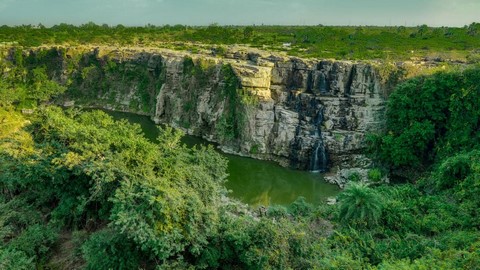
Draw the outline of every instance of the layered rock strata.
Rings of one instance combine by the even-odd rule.
[[[235,60],[210,60],[212,65],[207,84],[201,89],[195,89],[195,79],[185,74],[182,63],[186,60],[182,57],[166,56],[159,63],[166,71],[165,81],[158,96],[154,117],[155,121],[185,127],[189,134],[198,135],[212,141],[217,141],[225,151],[262,159],[270,159],[295,168],[316,171],[324,171],[333,165],[358,166],[365,160],[359,157],[364,146],[363,140],[367,131],[378,127],[383,115],[385,102],[382,96],[381,84],[373,66],[369,64],[340,61],[320,61],[281,57],[253,57],[247,54],[244,58]],[[217,132],[229,100],[218,98],[218,93],[221,89],[222,80],[221,67],[226,64],[230,64],[239,82],[238,88],[247,96],[257,98],[254,102],[243,104],[243,110],[236,111],[243,114],[240,136],[237,140],[226,140]],[[185,106],[194,102],[193,110],[184,110]],[[193,94],[197,98],[190,98]]]
[[[381,82],[374,66],[366,62],[358,62],[302,59],[256,52],[233,53],[222,58],[207,55],[155,49],[141,51],[135,50],[101,49],[84,51],[80,57],[70,49],[50,49],[53,59],[58,62],[49,73],[60,81],[69,82],[68,96],[87,104],[150,115],[158,123],[163,123],[182,128],[192,135],[196,135],[215,142],[225,151],[256,158],[274,160],[283,165],[305,170],[325,171],[334,166],[358,166],[366,165],[362,155],[365,133],[380,126],[383,115],[385,104]],[[29,57],[38,58],[39,51],[31,51]],[[72,67],[72,59],[80,58]]]

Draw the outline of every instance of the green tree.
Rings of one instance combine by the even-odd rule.
[[[382,212],[382,198],[375,190],[361,183],[350,183],[338,197],[338,211],[340,220],[345,224],[360,225],[360,226],[376,224],[380,219]]]
[[[32,77],[31,86],[28,90],[29,94],[29,98],[32,98],[40,101],[44,101],[48,100],[53,96],[58,95],[64,92],[66,88],[53,81],[48,78],[45,67],[36,67],[32,72]]]
[[[245,27],[243,31],[244,39],[248,40],[252,38],[254,34],[254,28],[250,26],[246,27]]]
[[[388,100],[387,111],[386,132],[372,138],[371,143],[374,155],[394,168],[406,169],[410,168],[423,170],[440,158],[448,156],[456,152],[469,149],[480,141],[480,136],[477,131],[480,114],[478,99],[480,88],[476,82],[480,77],[480,68],[471,68],[464,71],[442,72],[427,76],[416,77],[398,85]]]
[[[468,35],[472,36],[476,36],[480,34],[480,23],[473,22],[467,27],[467,31]]]

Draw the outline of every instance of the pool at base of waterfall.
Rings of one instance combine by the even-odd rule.
[[[219,152],[228,159],[228,180],[225,187],[230,191],[229,196],[252,206],[288,205],[293,202],[299,197],[304,197],[307,202],[317,205],[326,202],[327,198],[336,196],[340,189],[336,186],[325,182],[323,178],[323,174],[305,171],[295,170],[283,167],[273,162],[226,154]],[[159,132],[156,124],[147,116],[130,113],[104,110],[108,114],[117,120],[122,119],[126,119],[131,123],[135,123],[140,125],[146,137],[154,142],[157,137]],[[186,135],[182,140],[187,146],[192,147],[196,144],[214,144],[200,138],[193,136]]]

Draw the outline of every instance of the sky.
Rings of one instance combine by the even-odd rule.
[[[216,23],[223,25],[258,25],[262,24],[271,25],[345,25],[414,26],[424,24],[431,26],[463,26],[475,22],[480,22],[480,0],[0,0],[0,25],[42,24],[48,26],[63,23],[79,25],[90,21],[100,24],[118,25],[117,24],[142,26],[147,24],[162,25],[166,24],[205,25]]]

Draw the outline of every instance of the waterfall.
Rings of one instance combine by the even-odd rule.
[[[325,172],[327,169],[327,157],[324,145],[320,137],[315,143],[313,147],[312,148],[312,154],[310,162],[310,171],[315,172]]]
[[[321,134],[321,124],[323,121],[323,111],[319,110],[316,117],[314,119],[314,123],[313,123],[315,127],[313,137],[315,141],[312,147],[312,152],[310,160],[310,171],[315,172],[325,172],[327,169],[327,156],[325,146]]]

